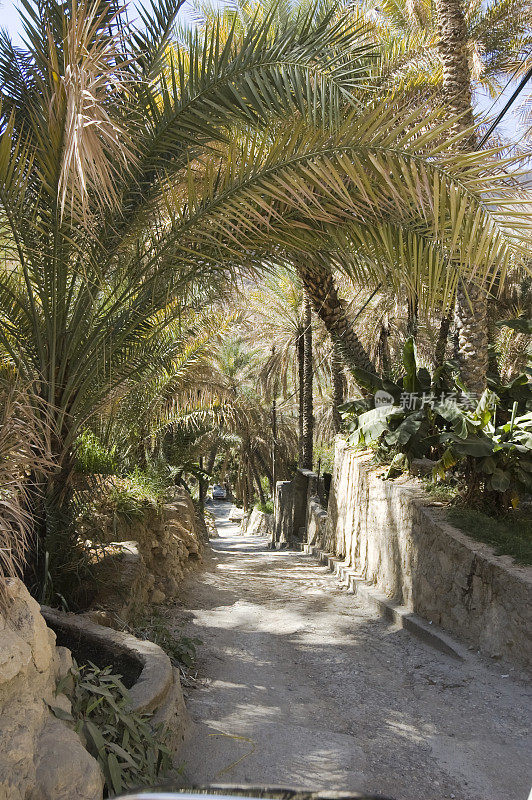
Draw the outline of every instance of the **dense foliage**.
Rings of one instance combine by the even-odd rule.
[[[227,481],[245,506],[268,503],[276,479],[289,477],[301,457],[303,432],[327,448],[338,425],[338,400],[364,383],[353,360],[346,377],[344,339],[362,339],[372,374],[393,372],[395,356],[407,333],[415,333],[420,346],[433,351],[434,330],[453,302],[459,278],[488,285],[495,294],[523,282],[531,224],[510,173],[519,159],[499,151],[463,153],[470,133],[456,133],[454,121],[438,103],[441,79],[434,42],[434,10],[385,5],[371,22],[366,7],[258,2],[207,14],[196,28],[179,27],[180,0],[152,0],[133,24],[116,1],[82,0],[76,3],[27,1],[23,6],[24,43],[16,47],[6,34],[0,37],[0,240],[4,257],[0,270],[0,355],[4,372],[23,388],[25,415],[34,422],[33,463],[21,461],[18,509],[9,524],[20,542],[13,568],[26,550],[25,503],[34,531],[26,578],[38,598],[55,602],[84,569],[84,544],[78,528],[87,498],[107,475],[119,476],[109,497],[117,512],[130,513],[152,493],[154,481],[185,484],[201,505],[211,480]],[[502,398],[496,416],[445,421],[445,458],[462,464],[464,443],[473,434],[492,439],[493,449],[482,465],[490,491],[504,486],[503,473],[522,481],[527,417],[500,418]],[[495,82],[529,40],[519,1],[510,28],[501,25],[500,0],[487,11],[470,3],[469,30],[473,52],[485,54],[479,80]],[[510,373],[524,351],[523,332],[504,329]],[[518,317],[528,294],[505,298],[505,318]],[[415,57],[416,40],[426,49],[425,64]],[[310,289],[327,286],[320,303]],[[413,432],[421,440],[428,418]]]
[[[363,447],[374,446],[381,457],[389,461],[391,471],[407,467],[413,459],[428,458],[434,460],[433,475],[443,480],[460,477],[463,494],[469,502],[486,504],[501,512],[509,506],[517,506],[520,498],[532,491],[532,389],[527,375],[521,374],[506,386],[491,379],[489,387],[480,398],[471,397],[453,372],[453,365],[447,363],[438,368],[432,377],[426,368],[417,366],[415,343],[410,338],[405,345],[403,356],[404,374],[398,381],[382,381],[373,398],[345,404],[342,410],[354,445]]]
[[[80,666],[76,665],[57,687],[57,693],[62,692],[67,684],[73,681],[73,687],[70,692],[72,703],[72,715],[52,706],[54,713],[62,718],[74,722],[76,731],[82,736],[90,753],[96,758],[102,769],[107,797],[112,797],[129,789],[155,785],[160,775],[171,767],[171,752],[165,743],[165,729],[150,724],[151,714],[142,714],[132,711],[129,695],[120,675],[114,673],[111,666],[102,668],[90,663]]]

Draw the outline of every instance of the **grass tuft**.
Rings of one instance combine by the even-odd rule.
[[[447,517],[450,523],[463,531],[476,540],[492,546],[498,555],[511,555],[517,563],[525,565],[532,565],[532,512],[528,510],[517,510],[509,513],[502,517],[493,518],[477,510],[457,507],[447,509]]]

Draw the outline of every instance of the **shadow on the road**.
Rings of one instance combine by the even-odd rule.
[[[518,797],[523,782],[516,767],[522,746],[501,738],[496,719],[507,718],[517,724],[516,702],[496,700],[496,713],[487,710],[483,698],[500,697],[501,686],[486,671],[469,674],[464,666],[414,640],[409,633],[371,615],[350,598],[332,590],[329,570],[301,552],[268,550],[268,538],[240,537],[236,525],[227,519],[230,503],[214,507],[220,538],[211,541],[215,568],[194,586],[194,608],[187,622],[187,634],[201,637],[206,648],[199,647],[198,670],[210,680],[196,684],[190,696],[199,727],[186,752],[186,778],[190,783],[215,781],[220,773],[230,781],[280,783],[317,788],[348,789],[361,786],[406,800],[436,800],[455,795],[463,800]],[[461,780],[464,771],[471,786],[466,787]],[[482,795],[476,787],[490,787]]]

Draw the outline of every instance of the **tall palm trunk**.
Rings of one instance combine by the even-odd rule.
[[[388,314],[386,313],[382,320],[377,348],[378,358],[378,362],[380,366],[381,372],[385,376],[389,374],[391,370],[391,361],[389,343],[390,332]]]
[[[271,467],[263,457],[259,450],[256,450],[254,454],[257,466],[261,469],[262,472],[266,477],[268,481],[270,492],[273,492],[273,475]]]
[[[303,420],[304,412],[303,408],[304,398],[304,332],[302,328],[296,340],[298,376],[298,462],[301,466],[303,462]]]
[[[314,428],[313,405],[313,363],[312,330],[311,302],[306,290],[304,290],[304,306],[303,323],[304,327],[303,338],[304,345],[303,362],[303,426],[302,468],[311,470],[313,465],[313,434]]]
[[[311,261],[310,256],[305,262],[301,260],[297,262],[296,267],[317,315],[323,322],[344,363],[348,368],[362,369],[373,374],[377,374],[374,365],[359,339],[347,311],[346,302],[339,297],[330,265],[324,256],[322,262],[315,259]]]
[[[211,447],[208,457],[206,465],[206,472],[210,475],[214,467],[215,462],[218,451],[219,446],[219,442],[215,442]]]
[[[252,475],[256,484],[259,498],[259,503],[264,507],[266,504],[266,498],[261,484],[260,475],[258,471],[256,462],[253,454],[250,454],[250,463]]]
[[[203,512],[206,494],[207,492],[207,483],[202,475],[200,475],[198,481],[198,496],[199,506],[202,512]],[[198,462],[199,468],[202,473],[203,471],[203,457],[199,457]]]
[[[345,382],[342,359],[335,344],[333,348],[331,359],[332,397],[332,409],[333,429],[335,434],[341,430],[342,420],[338,407],[344,402]]]
[[[465,130],[474,124],[471,96],[471,78],[467,55],[467,31],[461,0],[436,0],[439,39],[438,47],[443,67],[443,89],[445,102],[450,112],[460,116],[455,125],[456,132]],[[457,290],[455,308],[455,317],[458,339],[457,354],[462,381],[468,389],[476,394],[481,394],[485,387],[488,360],[487,311],[487,296],[484,287],[460,280]],[[476,146],[473,134],[465,144],[466,149],[472,149]]]
[[[450,316],[446,314],[441,320],[434,355],[436,368],[444,364],[446,352],[451,320]]]
[[[418,297],[408,298],[407,309],[407,336],[412,337],[415,341],[417,337],[419,320],[418,315]]]

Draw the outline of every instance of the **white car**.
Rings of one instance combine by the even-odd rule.
[[[226,499],[226,491],[224,487],[217,484],[212,487],[212,500],[222,500]]]

